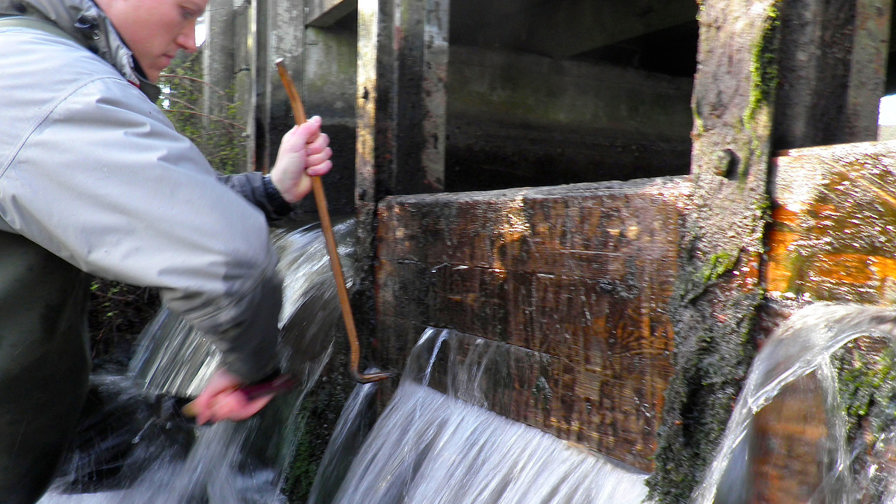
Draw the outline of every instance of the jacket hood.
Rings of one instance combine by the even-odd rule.
[[[154,102],[159,96],[159,88],[144,78],[136,69],[132,53],[114,28],[110,20],[92,0],[0,0],[0,16],[23,16],[39,18],[51,22],[84,46],[117,69],[122,76],[129,81],[138,85],[143,92]]]

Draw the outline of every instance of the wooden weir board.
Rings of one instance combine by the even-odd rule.
[[[504,415],[592,449],[643,470],[651,471],[665,388],[672,373],[673,332],[667,309],[677,275],[679,234],[691,184],[684,177],[483,192],[389,197],[379,205],[376,274],[376,363],[400,370],[413,344],[426,326],[452,328],[461,332],[522,347],[549,357],[551,365],[532,376],[517,376],[513,401],[494,401],[491,406]]]
[[[768,265],[765,281],[770,296],[780,296],[815,301],[849,302],[868,304],[892,304],[896,298],[896,141],[855,143],[797,149],[780,152],[772,161],[774,176],[772,189],[773,207],[773,223],[767,235]]]

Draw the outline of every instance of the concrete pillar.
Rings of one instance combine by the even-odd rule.
[[[780,61],[781,75],[798,75],[800,78],[780,78],[777,100],[780,104],[775,115],[773,148],[780,149],[872,140],[876,139],[879,101],[884,93],[889,46],[892,0],[792,0],[781,6],[780,19],[782,30]]]
[[[445,86],[448,57],[448,2],[441,0],[412,1],[408,0],[360,0],[358,5],[359,17],[359,75],[368,80],[358,86],[364,106],[371,104],[376,107],[373,126],[376,139],[376,153],[359,152],[359,158],[375,159],[376,185],[358,186],[358,192],[368,201],[375,201],[386,195],[437,192],[444,188],[445,112],[446,99]],[[363,181],[373,182],[368,176],[362,176]],[[376,104],[369,99],[376,97]]]
[[[235,58],[235,48],[241,46],[243,42],[234,37],[234,0],[211,0],[205,13],[207,28],[207,37],[204,47],[203,55],[204,79],[208,84],[218,89],[228,89],[232,83]],[[216,94],[207,92],[203,97],[202,111],[207,114],[214,114],[220,112],[221,104]]]
[[[295,124],[288,99],[274,63],[277,59],[282,58],[301,94],[304,76],[302,58],[305,36],[304,24],[305,20],[304,0],[266,0],[259,6],[259,19],[264,19],[263,27],[267,31],[258,37],[263,40],[267,48],[260,52],[258,64],[259,91],[267,105],[267,131],[262,133],[269,141],[263,148],[267,153],[265,161],[267,169],[273,163],[282,135]]]
[[[698,14],[699,28],[698,63],[692,100],[694,122],[691,173],[694,183],[694,210],[686,215],[685,232],[681,242],[680,271],[671,312],[674,318],[676,373],[667,390],[659,448],[656,455],[656,470],[647,481],[658,502],[681,502],[687,500],[718,445],[755,350],[754,323],[763,294],[759,274],[763,255],[763,235],[768,205],[767,185],[775,96],[779,75],[777,69],[780,31],[779,10],[788,0],[705,0]]]

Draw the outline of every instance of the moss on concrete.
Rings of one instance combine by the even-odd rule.
[[[744,114],[744,124],[749,129],[756,119],[756,115],[760,109],[773,103],[779,80],[778,69],[778,60],[780,33],[780,15],[776,6],[772,5],[767,12],[766,19],[766,24],[758,43],[754,46],[751,63],[751,88],[749,104]]]
[[[860,338],[849,343],[835,353],[832,360],[838,375],[838,390],[840,403],[847,420],[846,441],[854,457],[851,461],[853,474],[869,478],[866,487],[866,502],[883,502],[887,496],[883,494],[889,486],[886,481],[886,472],[875,468],[889,466],[895,443],[891,435],[896,425],[896,352],[888,339]]]

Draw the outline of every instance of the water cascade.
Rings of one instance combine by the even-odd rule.
[[[409,356],[397,390],[374,425],[370,413],[376,384],[358,385],[340,417],[311,490],[308,504],[375,504],[461,502],[472,504],[608,503],[631,504],[647,502],[646,473],[496,413],[514,408],[511,391],[527,390],[547,398],[553,393],[546,383],[529,384],[521,377],[541,375],[533,371],[549,365],[544,354],[450,330],[427,328]],[[283,316],[284,365],[305,376],[305,387],[285,396],[250,422],[196,428],[175,418],[176,396],[192,396],[218,363],[217,351],[201,336],[163,309],[145,331],[127,374],[93,376],[95,389],[101,391],[99,418],[114,418],[120,425],[86,421],[85,434],[42,504],[97,504],[166,502],[222,504],[286,502],[280,492],[284,466],[291,456],[290,442],[303,428],[295,413],[328,359],[339,314],[323,241],[317,231],[305,229],[274,233],[286,282]],[[875,391],[892,400],[896,395],[896,354],[892,340],[896,332],[896,312],[884,308],[816,303],[795,312],[763,345],[754,362],[716,456],[693,497],[692,504],[753,502],[762,491],[760,449],[770,430],[756,420],[784,401],[791,410],[804,404],[789,404],[792,389],[806,386],[821,405],[820,425],[809,447],[792,465],[801,475],[805,502],[892,502],[895,498],[896,425],[893,402],[868,399]],[[843,349],[859,340],[869,340],[877,380],[843,381]],[[354,232],[349,223],[336,226],[340,245]],[[850,389],[865,402],[845,404],[844,391]],[[862,421],[854,425],[858,403]]]
[[[776,400],[786,403],[774,415],[786,410],[805,407],[807,402],[790,400],[801,394],[812,396],[821,404],[821,415],[795,427],[813,442],[804,443],[803,450],[782,453],[790,465],[791,476],[802,480],[800,492],[788,492],[800,502],[834,502],[842,504],[873,502],[892,502],[896,495],[892,457],[896,453],[892,377],[892,355],[896,330],[896,311],[878,307],[817,303],[796,311],[764,344],[754,361],[742,392],[739,396],[716,456],[692,500],[693,504],[725,503],[730,504],[764,501],[757,493],[763,491],[764,481],[757,475],[765,469],[759,452],[765,443],[761,437],[777,434],[786,429],[759,429],[756,422]],[[854,380],[840,368],[837,357],[844,348],[863,336],[872,343],[859,349],[869,358],[885,360],[883,370],[865,361],[859,365],[861,375],[877,375],[877,381]],[[864,395],[878,391],[889,399],[875,404],[866,397],[860,409],[851,408],[842,392],[851,390]],[[860,435],[850,434],[848,412],[866,417]],[[881,410],[881,415],[872,415],[874,407]],[[776,418],[763,420],[774,425]]]
[[[309,504],[350,503],[385,504],[408,503],[453,503],[478,504],[601,503],[614,504],[641,503],[646,495],[645,474],[490,411],[488,398],[501,396],[502,389],[514,386],[513,374],[543,363],[534,352],[469,336],[449,330],[427,329],[410,356],[397,391],[371,431],[337,492],[316,483]],[[338,430],[332,438],[337,441],[346,435]],[[347,451],[333,449],[343,457]]]
[[[283,367],[304,378],[304,387],[276,399],[264,412],[249,421],[236,424],[227,422],[198,429],[175,414],[182,401],[174,398],[194,396],[216,368],[221,356],[208,340],[164,308],[144,330],[127,373],[115,375],[99,374],[92,376],[95,413],[83,420],[82,434],[42,504],[132,504],[164,502],[222,504],[248,503],[269,504],[286,501],[280,493],[284,468],[291,456],[290,440],[297,439],[303,425],[296,414],[305,394],[314,384],[330,354],[334,331],[340,321],[336,292],[321,231],[316,226],[299,229],[277,229],[271,236],[280,257],[279,269],[285,279],[284,306],[280,316]],[[355,227],[352,220],[334,228],[346,269],[350,268],[348,246]]]

